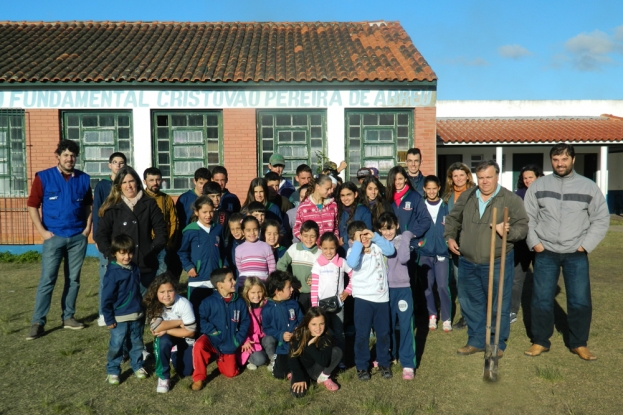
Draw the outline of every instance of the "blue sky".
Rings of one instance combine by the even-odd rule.
[[[472,1],[468,0],[406,1],[334,0],[291,0],[183,1],[136,1],[132,0],[84,1],[71,0],[62,2],[23,0],[19,2],[5,2],[0,13],[0,20],[39,20],[188,21],[400,21],[415,44],[439,76],[438,99],[527,99],[531,100],[560,99],[623,99],[623,0],[595,0],[591,2],[574,0]]]

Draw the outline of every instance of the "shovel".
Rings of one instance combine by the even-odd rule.
[[[499,337],[501,322],[504,281],[505,264],[507,235],[505,229],[502,238],[502,244],[498,290],[496,320],[496,329],[493,347],[490,343],[491,333],[492,299],[493,293],[495,241],[497,209],[493,207],[493,217],[490,254],[489,285],[488,290],[487,317],[485,356],[483,375],[483,379],[487,381],[493,382],[497,381],[498,375],[498,367]],[[504,224],[508,222],[508,208],[504,207]]]

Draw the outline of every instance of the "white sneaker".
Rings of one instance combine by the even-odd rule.
[[[257,368],[257,366],[256,365],[252,363],[248,363],[246,367],[248,368],[246,369],[252,370],[256,370]]]
[[[97,321],[98,326],[103,327],[107,326],[106,325],[105,320],[103,315],[100,315]]]
[[[143,368],[141,368],[134,372],[134,373],[137,378],[141,380],[146,379],[148,376],[148,372]]]
[[[158,393],[168,393],[169,389],[169,380],[167,379],[162,379],[158,378],[158,381],[156,391]]]
[[[146,362],[151,356],[151,354],[145,349],[144,348],[142,352],[143,362]]]
[[[452,325],[451,320],[447,320],[443,322],[443,330],[444,332],[448,332],[452,331]]]
[[[437,319],[435,315],[431,315],[429,318],[429,330],[436,330],[437,328]]]
[[[274,366],[277,356],[276,354],[272,356],[268,365],[267,366],[267,370],[272,374]]]
[[[118,375],[114,375],[108,374],[106,380],[110,385],[119,385],[119,377]]]

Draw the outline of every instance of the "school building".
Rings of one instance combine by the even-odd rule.
[[[620,101],[581,102],[437,101],[437,76],[398,22],[207,23],[203,22],[0,22],[0,250],[33,249],[42,243],[27,214],[26,201],[35,172],[57,164],[53,153],[60,138],[76,140],[82,146],[77,167],[91,175],[93,187],[107,172],[107,159],[112,152],[122,151],[139,174],[152,165],[163,171],[163,190],[175,197],[190,188],[195,169],[223,164],[229,172],[228,188],[244,201],[250,180],[265,173],[270,155],[278,151],[286,160],[285,176],[292,177],[297,166],[305,162],[317,170],[325,159],[350,162],[344,178],[354,178],[360,166],[377,167],[383,176],[392,166],[405,162],[407,149],[416,145],[423,153],[422,172],[444,174],[448,165],[457,160],[473,165],[480,159],[495,158],[503,160],[502,184],[513,189],[514,175],[526,161],[540,161],[548,169],[547,152],[552,141],[574,141],[581,155],[577,166],[599,183],[615,210],[623,201],[622,121],[623,109]],[[511,124],[523,127],[523,133],[509,133]],[[535,125],[549,126],[536,138]],[[591,130],[585,135],[572,133]]]

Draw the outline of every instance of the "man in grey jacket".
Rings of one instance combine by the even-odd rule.
[[[607,233],[610,219],[606,201],[601,191],[594,182],[574,172],[575,151],[572,145],[563,143],[554,146],[549,153],[554,173],[540,178],[529,187],[525,197],[525,206],[530,220],[527,245],[536,252],[534,264],[534,284],[531,308],[533,344],[524,354],[534,357],[549,350],[554,324],[554,300],[561,267],[566,288],[569,335],[569,348],[583,360],[597,360],[587,347],[592,311],[589,276],[588,253],[594,250]]]
[[[500,334],[500,350],[504,352],[510,331],[510,307],[513,277],[514,243],[525,238],[528,231],[528,219],[521,198],[498,184],[500,168],[493,160],[481,162],[476,168],[478,186],[463,193],[456,202],[454,207],[445,220],[445,229],[444,236],[451,251],[459,256],[458,279],[459,299],[462,313],[467,323],[468,331],[468,340],[466,346],[459,348],[456,352],[462,356],[484,351],[485,343],[486,316],[491,232],[493,206],[497,208],[497,215],[495,219],[497,234],[495,246],[493,305],[493,319],[495,319],[498,297],[497,295],[501,261],[505,260],[504,285]],[[506,258],[501,258],[503,232],[507,232]],[[504,206],[509,208],[509,223],[503,224]],[[460,231],[460,238],[458,245],[456,238]]]

